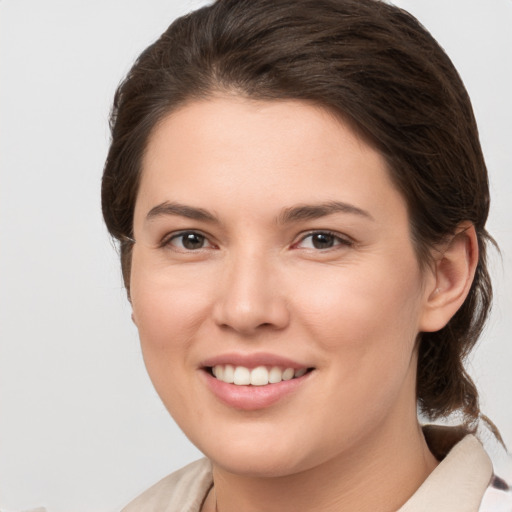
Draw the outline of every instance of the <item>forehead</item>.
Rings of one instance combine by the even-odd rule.
[[[212,203],[217,199],[231,202],[243,196],[245,207],[276,203],[343,200],[350,196],[351,202],[377,205],[385,200],[383,189],[396,196],[397,192],[390,179],[386,163],[381,154],[369,145],[350,127],[330,111],[305,102],[292,100],[260,101],[230,96],[192,102],[171,113],[154,129],[145,152],[138,203],[173,201],[188,202],[192,199],[203,204]]]

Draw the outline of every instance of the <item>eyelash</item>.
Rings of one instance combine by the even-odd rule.
[[[210,242],[207,236],[199,231],[189,230],[171,234],[163,239],[160,245],[162,247],[166,247],[173,246],[174,249],[185,252],[195,252],[204,249],[216,248],[216,246]],[[323,236],[329,238],[333,245],[325,248],[314,247],[314,242],[311,243],[312,247],[302,247],[304,249],[316,251],[324,251],[333,249],[339,246],[344,246],[349,247],[354,245],[354,242],[346,237],[335,232],[322,230],[316,230],[307,233],[301,237],[299,241],[292,244],[291,249],[300,249],[300,246],[305,240],[310,239],[315,236]],[[203,244],[207,242],[208,246],[194,249],[187,248],[183,246],[184,236],[191,235],[201,239]],[[181,238],[182,242],[182,247],[175,246],[172,242]]]
[[[173,233],[165,237],[160,244],[161,248],[172,246],[176,250],[186,252],[194,252],[198,251],[202,249],[208,249],[216,246],[209,241],[207,236],[199,231],[191,230],[183,231],[177,233]],[[184,237],[187,235],[192,235],[199,238],[210,245],[206,247],[200,247],[196,249],[191,249],[184,247],[177,247],[171,243],[175,240],[182,239],[182,244],[183,246]]]
[[[310,247],[304,249],[319,251],[326,251],[341,246],[350,247],[354,245],[354,241],[350,239],[335,232],[322,230],[316,230],[308,233],[301,237],[300,240],[292,245],[293,248],[299,248],[298,246],[303,242],[309,238],[311,238],[316,235],[317,236],[321,235],[329,237],[332,239],[334,245],[326,248]]]

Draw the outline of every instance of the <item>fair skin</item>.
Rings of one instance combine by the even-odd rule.
[[[391,182],[384,158],[355,134],[347,125],[323,109],[298,101],[262,102],[231,96],[220,96],[182,106],[156,127],[148,143],[134,215],[134,244],[130,286],[133,318],[139,330],[145,363],[154,385],[169,412],[194,444],[212,460],[215,491],[208,494],[203,511],[266,511],[396,511],[414,492],[438,463],[428,449],[417,420],[415,389],[418,332],[441,329],[462,303],[470,285],[477,257],[475,233],[470,225],[436,253],[434,264],[421,270],[411,241],[407,208],[404,199]],[[226,364],[242,367],[240,375],[260,367],[295,371],[298,378],[265,385],[226,383],[211,373],[226,372]]]

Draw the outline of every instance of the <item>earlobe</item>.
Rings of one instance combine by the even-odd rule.
[[[434,274],[433,284],[426,292],[426,301],[420,325],[421,332],[434,332],[443,328],[463,304],[468,294],[472,284],[478,261],[478,242],[476,232],[472,223],[466,222],[459,225],[455,235],[435,253],[433,270]]]

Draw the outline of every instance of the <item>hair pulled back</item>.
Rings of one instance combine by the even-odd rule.
[[[362,134],[387,160],[392,178],[406,200],[409,211],[412,237],[419,261],[427,265],[432,247],[453,235],[461,222],[470,220],[476,228],[480,256],[473,284],[465,302],[446,327],[437,332],[420,334],[417,383],[417,397],[420,410],[432,420],[459,412],[467,428],[474,430],[480,416],[477,389],[464,368],[464,361],[479,337],[491,305],[492,291],[486,263],[486,244],[490,238],[485,229],[489,206],[488,178],[471,104],[463,84],[451,61],[430,34],[407,12],[378,0],[218,0],[214,4],[177,19],[158,40],[142,53],[116,92],[111,118],[112,140],[105,167],[102,185],[102,207],[105,221],[110,233],[119,241],[124,282],[129,293],[133,214],[141,172],[141,163],[150,133],[164,116],[188,102],[222,93],[231,93],[264,100],[295,99],[313,102],[338,114]]]

